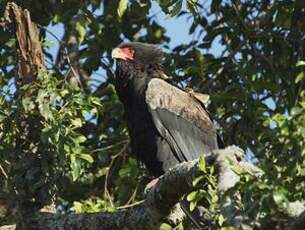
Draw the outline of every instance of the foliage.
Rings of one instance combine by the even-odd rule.
[[[76,213],[89,213],[101,211],[114,211],[115,209],[110,207],[112,206],[105,201],[105,200],[89,198],[89,199],[82,202],[77,202],[76,200],[73,204],[72,212],[73,211]]]
[[[199,189],[194,191],[187,195],[187,199],[190,203],[190,210],[193,211],[199,204],[203,205],[207,210],[209,217],[213,224],[213,228],[218,229],[221,227],[224,221],[224,218],[220,212],[219,197],[217,191],[217,180],[215,174],[215,166],[206,166],[205,158],[201,157],[198,163],[198,168],[202,175],[201,175],[193,180],[193,186],[196,188],[199,184]]]
[[[124,40],[134,40],[159,44],[167,51],[164,61],[164,68],[177,85],[193,87],[196,91],[211,94],[211,102],[209,109],[220,126],[220,132],[226,145],[237,144],[253,155],[264,173],[259,178],[251,175],[241,175],[242,181],[236,188],[241,192],[243,206],[255,226],[265,229],[282,224],[270,222],[278,217],[285,220],[286,210],[292,202],[304,203],[304,167],[305,105],[304,76],[305,44],[304,4],[302,0],[290,1],[234,1],[216,0],[206,1],[184,0],[137,0],[103,1],[99,0],[83,1],[70,0],[54,1],[49,0],[43,1],[28,0],[16,2],[29,10],[34,21],[40,25],[40,35],[46,57],[48,72],[40,74],[35,83],[19,88],[18,83],[15,35],[10,29],[0,26],[0,182],[1,186],[0,199],[4,201],[8,197],[22,197],[43,204],[56,200],[58,204],[68,201],[75,211],[91,212],[101,210],[112,210],[141,199],[145,185],[150,179],[141,164],[137,163],[130,152],[127,129],[123,117],[123,109],[113,89],[114,76],[113,72],[114,64],[110,57],[111,49]],[[163,13],[176,19],[188,18],[189,40],[178,44],[171,42],[176,34],[168,34],[167,29],[158,18]],[[58,41],[59,49],[49,47],[50,25],[63,26],[63,36],[51,39]],[[21,120],[30,121],[30,136],[22,127]],[[213,197],[213,186],[204,191],[205,199]],[[3,15],[7,0],[0,0],[0,14]],[[36,92],[27,97],[19,97],[22,90]],[[205,178],[212,183],[214,179],[208,169]],[[152,13],[151,9],[157,9],[157,14]],[[217,212],[217,204],[213,209]]]
[[[264,125],[271,128],[274,139],[266,152],[265,159],[261,161],[260,166],[265,172],[260,176],[243,175],[241,184],[238,189],[244,192],[243,197],[244,210],[252,210],[249,213],[250,217],[259,223],[261,228],[266,229],[273,225],[272,220],[272,216],[283,216],[287,215],[298,216],[304,209],[305,205],[304,188],[305,188],[304,177],[305,164],[304,157],[304,141],[305,115],[304,110],[305,94],[305,90],[300,90],[298,99],[292,108],[284,114],[277,113],[265,121]],[[276,154],[271,153],[282,150]]]

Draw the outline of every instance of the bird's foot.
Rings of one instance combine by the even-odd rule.
[[[145,191],[146,191],[150,189],[156,185],[159,179],[160,178],[156,178],[152,180],[146,185],[144,192]]]

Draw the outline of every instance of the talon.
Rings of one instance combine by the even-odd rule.
[[[146,185],[144,192],[145,191],[146,191],[150,189],[156,185],[159,179],[160,178],[156,178],[152,180]]]

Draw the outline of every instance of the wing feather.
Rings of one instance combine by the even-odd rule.
[[[209,152],[214,149],[218,148],[216,134],[216,130],[212,121],[200,102],[195,99],[189,94],[175,87],[161,79],[153,78],[149,83],[146,92],[146,101],[155,126],[160,134],[169,144],[174,151],[177,159],[181,162],[197,158],[201,155]]]

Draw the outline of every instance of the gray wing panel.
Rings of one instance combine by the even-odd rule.
[[[203,154],[205,154],[209,152],[215,147],[214,143],[216,142],[215,137],[210,137],[196,126],[190,122],[164,109],[158,109],[154,110],[151,110],[152,117],[157,129],[161,135],[165,138],[176,154],[177,159],[181,162],[190,160],[198,158]]]
[[[216,131],[213,123],[208,114],[199,102],[187,93],[173,86],[161,79],[153,78],[149,83],[146,92],[146,102],[154,123],[161,136],[168,142],[174,153],[176,158],[181,162],[191,160],[197,158],[201,155],[209,152],[214,149],[218,148],[217,144]]]

